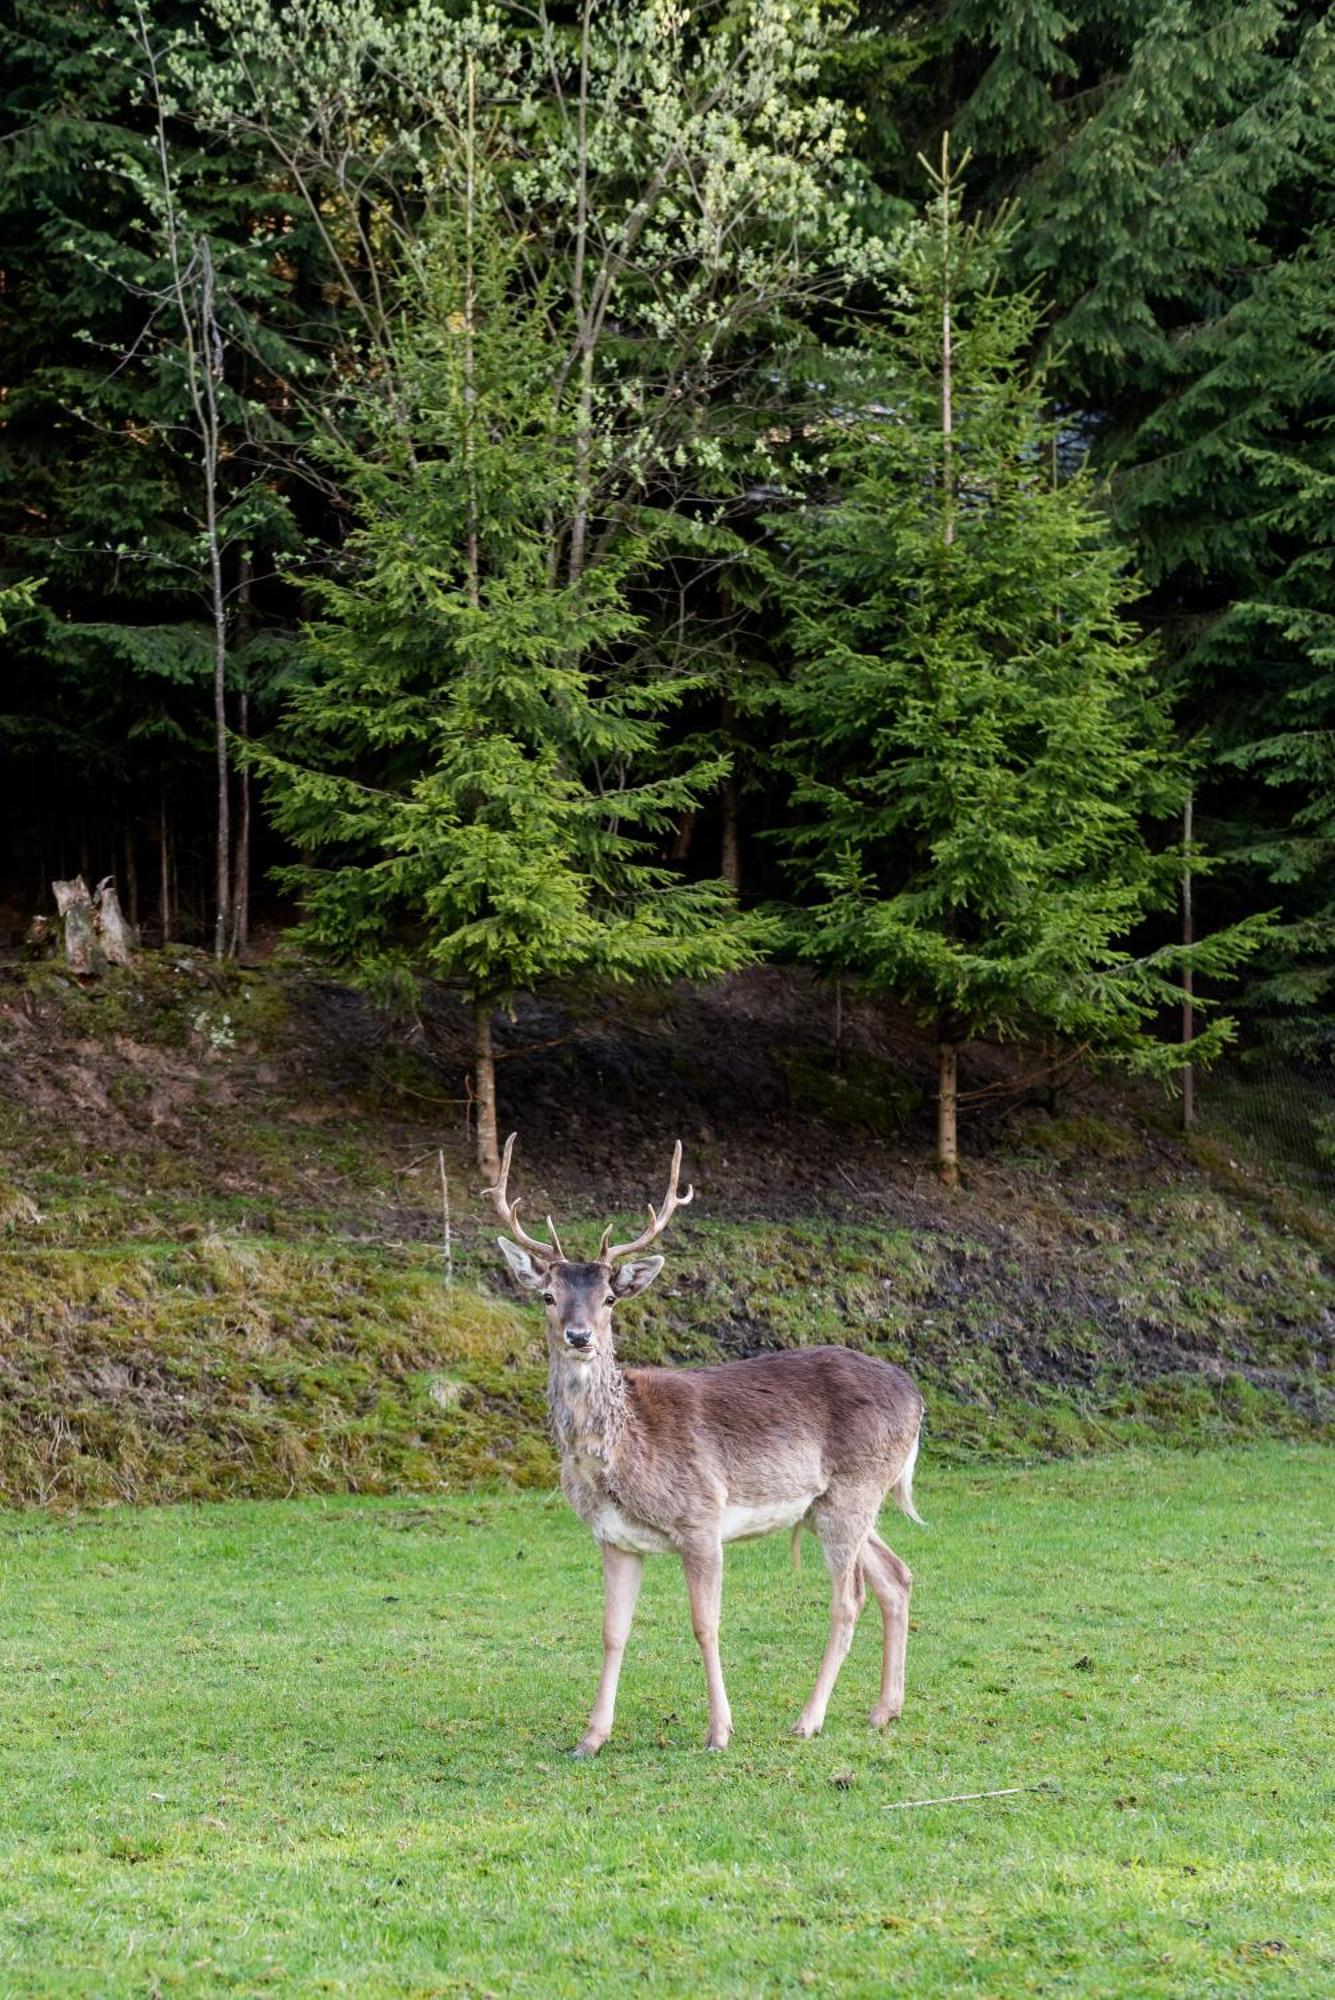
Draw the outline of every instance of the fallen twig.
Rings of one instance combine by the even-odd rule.
[[[1039,1791],[1047,1789],[1045,1781],[1033,1784],[969,1793],[900,1801],[884,1806],[883,1810],[898,1810],[967,1802]]]

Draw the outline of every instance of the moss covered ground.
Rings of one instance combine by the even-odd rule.
[[[446,1002],[409,1022],[385,1023],[354,995],[295,966],[225,972],[186,952],[146,956],[138,971],[81,988],[44,965],[0,975],[0,1500],[63,1505],[328,1492],[450,1491],[481,1482],[548,1488],[555,1470],[543,1426],[543,1359],[535,1315],[507,1290],[463,1130],[461,1021]],[[501,1076],[503,1116],[522,1131],[518,1172],[538,1214],[553,1206],[577,1240],[594,1239],[606,1206],[630,1214],[662,1178],[670,1135],[681,1132],[700,1195],[675,1224],[664,1278],[623,1320],[627,1360],[698,1361],[829,1339],[866,1347],[909,1365],[925,1387],[937,1459],[1083,1454],[1109,1447],[1322,1435],[1327,1425],[1330,1336],[1335,1323],[1335,1214],[1309,1186],[1296,1190],[1218,1139],[1181,1147],[1162,1108],[1095,1083],[1054,1109],[1002,1094],[1007,1113],[968,1126],[969,1178],[957,1197],[935,1187],[918,1124],[925,1051],[851,1014],[852,1047],[836,1062],[807,988],[768,973],[704,994],[595,1014],[572,1005],[515,1022]],[[453,1282],[445,1281],[441,1164],[450,1190]]]

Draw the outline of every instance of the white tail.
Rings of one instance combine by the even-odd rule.
[[[897,1504],[906,1516],[919,1525],[926,1525],[916,1510],[913,1499],[912,1482],[920,1445],[921,1431],[920,1425],[904,1464],[890,1491]]]
[[[912,1485],[923,1412],[922,1397],[906,1373],[874,1357],[836,1347],[804,1349],[703,1368],[620,1369],[614,1355],[611,1311],[652,1283],[663,1257],[641,1255],[695,1192],[678,1193],[682,1145],[675,1148],[666,1196],[637,1239],[613,1246],[606,1230],[595,1259],[584,1264],[564,1257],[549,1218],[547,1243],[523,1233],[506,1191],[515,1139],[511,1134],[491,1196],[514,1239],[498,1239],[518,1282],[541,1293],[547,1312],[550,1417],[561,1458],[563,1490],[602,1548],[604,1575],[604,1665],[589,1724],[574,1754],[594,1756],[611,1733],[617,1688],[646,1553],[676,1553],[682,1560],[709,1693],[709,1748],[724,1749],[733,1730],[718,1646],[723,1546],[778,1530],[809,1528],[820,1538],[833,1585],[830,1634],[814,1688],[793,1730],[801,1738],[817,1735],[869,1588],[880,1604],[884,1633],[880,1694],[870,1720],[880,1728],[902,1711],[911,1573],[875,1532],[887,1494],[916,1522]]]

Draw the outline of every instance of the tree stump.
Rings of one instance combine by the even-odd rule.
[[[58,912],[64,924],[66,960],[70,971],[79,975],[99,975],[105,971],[107,960],[96,933],[94,905],[82,874],[68,881],[53,881],[52,888]]]
[[[113,876],[108,876],[99,883],[94,895],[94,924],[108,963],[126,966],[131,965],[135,941],[134,934],[121,909]]]

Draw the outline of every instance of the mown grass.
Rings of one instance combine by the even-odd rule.
[[[704,1754],[701,1680],[676,1564],[650,1563],[613,1742],[592,1767],[565,1759],[591,1695],[598,1650],[596,1555],[554,1495],[233,1505],[0,1521],[6,1726],[0,1751],[0,1995],[33,1996],[259,1993],[390,1995],[732,1994],[1174,1996],[1323,1995],[1332,1990],[1329,1759],[1323,1633],[1334,1509],[1328,1458],[1313,1446],[1123,1456],[1064,1466],[961,1470],[925,1458],[918,1493],[930,1527],[891,1526],[917,1574],[906,1715],[883,1739],[866,1730],[879,1650],[872,1616],[865,1618],[821,1740],[802,1746],[785,1735],[816,1666],[826,1606],[819,1563],[794,1576],[779,1538],[729,1553],[724,1650],[738,1734],[723,1758]],[[1020,1786],[1013,1797],[893,1810],[902,1801]]]

